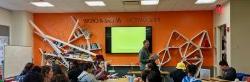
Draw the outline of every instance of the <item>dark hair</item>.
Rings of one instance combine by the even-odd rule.
[[[150,71],[148,70],[143,70],[141,73],[142,80],[145,82],[146,82],[146,79]]]
[[[145,79],[145,77],[144,75],[143,80],[144,78],[145,80],[143,81],[147,82],[145,81],[147,78],[147,80],[150,82],[161,82],[161,78],[162,80],[160,72],[156,63],[154,62],[150,62],[148,63],[147,64],[148,68],[152,69],[151,70],[147,70],[149,71],[148,74],[146,70],[145,72],[146,74],[145,73],[146,77],[146,79]]]
[[[76,60],[72,62],[72,64],[77,66],[78,64],[79,66],[78,60],[77,62]]]
[[[29,71],[26,75],[23,80],[23,82],[43,82],[43,79],[41,73],[41,68],[39,66],[35,66],[30,70],[32,71]]]
[[[33,69],[31,68],[35,65],[34,64],[29,62],[29,63],[26,64],[24,69],[27,70]]]
[[[62,71],[62,70],[60,66],[61,65],[56,64],[52,66],[53,74],[53,75],[60,74],[64,74]]]
[[[58,64],[56,64],[52,66],[53,74],[53,78],[52,76],[51,82],[69,82],[68,78],[66,76],[62,70],[61,66]]]
[[[146,42],[150,42],[148,40],[144,40],[143,43],[144,45]]]
[[[70,70],[75,68],[79,68],[79,62],[75,60],[75,61],[72,62],[72,67],[71,65]]]
[[[225,61],[220,61],[219,64],[221,66],[228,66],[228,63]]]
[[[149,62],[148,64],[147,62],[148,68],[150,68],[152,70],[158,70],[158,67],[156,63],[154,62]]]
[[[69,79],[63,74],[55,74],[54,76],[53,74],[53,78],[52,76],[51,82],[69,82]]]
[[[31,71],[41,73],[41,67],[37,66],[34,66]]]
[[[194,76],[196,74],[197,70],[198,69],[196,65],[190,64],[192,65],[188,65],[187,67],[187,71],[190,75],[191,73],[191,76]]]
[[[93,68],[93,66],[91,62],[87,62],[83,64],[83,70],[86,71],[91,68]]]
[[[34,64],[29,62],[29,63],[26,64],[21,74],[19,75],[24,75],[31,70],[34,65]]]
[[[51,66],[44,65],[46,66],[42,66],[41,70],[43,78],[44,77],[46,77],[46,73],[47,74],[52,70]]]
[[[162,80],[161,75],[159,71],[152,71],[148,74],[147,78],[148,82],[162,82]]]
[[[104,61],[104,59],[103,55],[96,55],[96,60],[99,61]]]

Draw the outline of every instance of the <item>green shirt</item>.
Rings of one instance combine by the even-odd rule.
[[[148,59],[149,59],[150,53],[148,49],[144,48],[142,48],[139,52],[139,58],[140,64],[144,64],[145,65],[146,64]]]

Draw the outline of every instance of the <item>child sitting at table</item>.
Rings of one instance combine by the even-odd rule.
[[[195,75],[197,71],[197,69],[198,69],[196,65],[191,65],[193,64],[187,66],[187,70],[186,70],[188,74],[187,73],[187,77],[186,75],[182,80],[182,82],[201,82],[201,80],[196,79]]]

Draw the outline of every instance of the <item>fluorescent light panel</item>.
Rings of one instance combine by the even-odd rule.
[[[106,4],[102,1],[85,1],[85,3],[89,6],[106,6]]]
[[[141,0],[141,5],[158,5],[159,1],[160,0]]]
[[[39,7],[54,7],[54,5],[48,2],[41,1],[39,2],[29,2],[33,5]]]
[[[215,0],[198,0],[194,3],[197,4],[208,4],[215,3],[217,1]]]

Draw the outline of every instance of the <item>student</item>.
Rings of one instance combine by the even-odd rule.
[[[196,65],[188,65],[187,68],[186,72],[187,70],[188,75],[185,76],[182,80],[182,82],[201,82],[201,80],[196,79],[195,76],[196,73],[198,68],[197,67]]]
[[[53,75],[52,67],[50,66],[44,65],[46,66],[42,66],[41,70],[43,78],[43,82],[51,82],[51,79]]]
[[[88,63],[84,63],[83,70],[83,71],[78,77],[78,81],[81,82],[97,82],[96,77],[92,74],[93,70],[93,64],[90,62],[86,62]]]
[[[147,77],[150,72],[150,70],[143,70],[141,74],[141,78],[143,82],[146,82]]]
[[[21,74],[19,75],[24,75],[30,71],[34,65],[34,64],[29,62],[29,63],[26,64]]]
[[[186,68],[185,64],[183,62],[179,62],[176,67],[177,70],[174,71],[170,73],[170,77],[173,78],[174,82],[181,82],[182,80],[186,75],[185,71],[184,71]]]
[[[146,72],[149,71],[146,77],[146,81],[144,79],[144,82],[158,82],[162,82],[162,80],[160,72],[158,68],[158,67],[155,62],[149,62],[151,63],[147,63],[145,67],[145,70]]]
[[[77,76],[78,77],[80,75],[83,70],[78,62],[79,61],[73,61],[72,67],[71,68],[68,73],[69,80],[72,82],[78,82]]]
[[[148,49],[150,44],[148,40],[144,40],[143,43],[144,46],[143,47],[139,52],[139,58],[140,66],[140,70],[144,70],[145,69],[145,65],[150,61],[149,56],[150,58],[150,53]]]
[[[69,80],[67,76],[66,76],[62,70],[61,66],[57,64],[56,64],[52,66],[53,74],[53,78],[52,76],[51,82],[69,82]]]
[[[19,76],[17,76],[17,80],[20,82],[23,82],[23,80],[26,75],[32,68],[34,64],[29,62],[29,63],[26,64],[23,70]]]
[[[227,62],[225,61],[220,61],[219,64],[222,71],[222,76],[219,78],[222,79],[232,81],[234,81],[237,75],[236,76],[236,71],[233,67],[229,67]]]
[[[97,64],[96,68],[93,72],[93,73],[96,77],[97,80],[107,80],[108,78],[109,73],[105,71],[105,67],[104,64],[105,62],[104,61],[100,61],[99,64]]]
[[[43,82],[43,79],[41,73],[41,68],[38,66],[34,66],[31,70],[31,72],[30,70],[24,78],[23,82]]]

